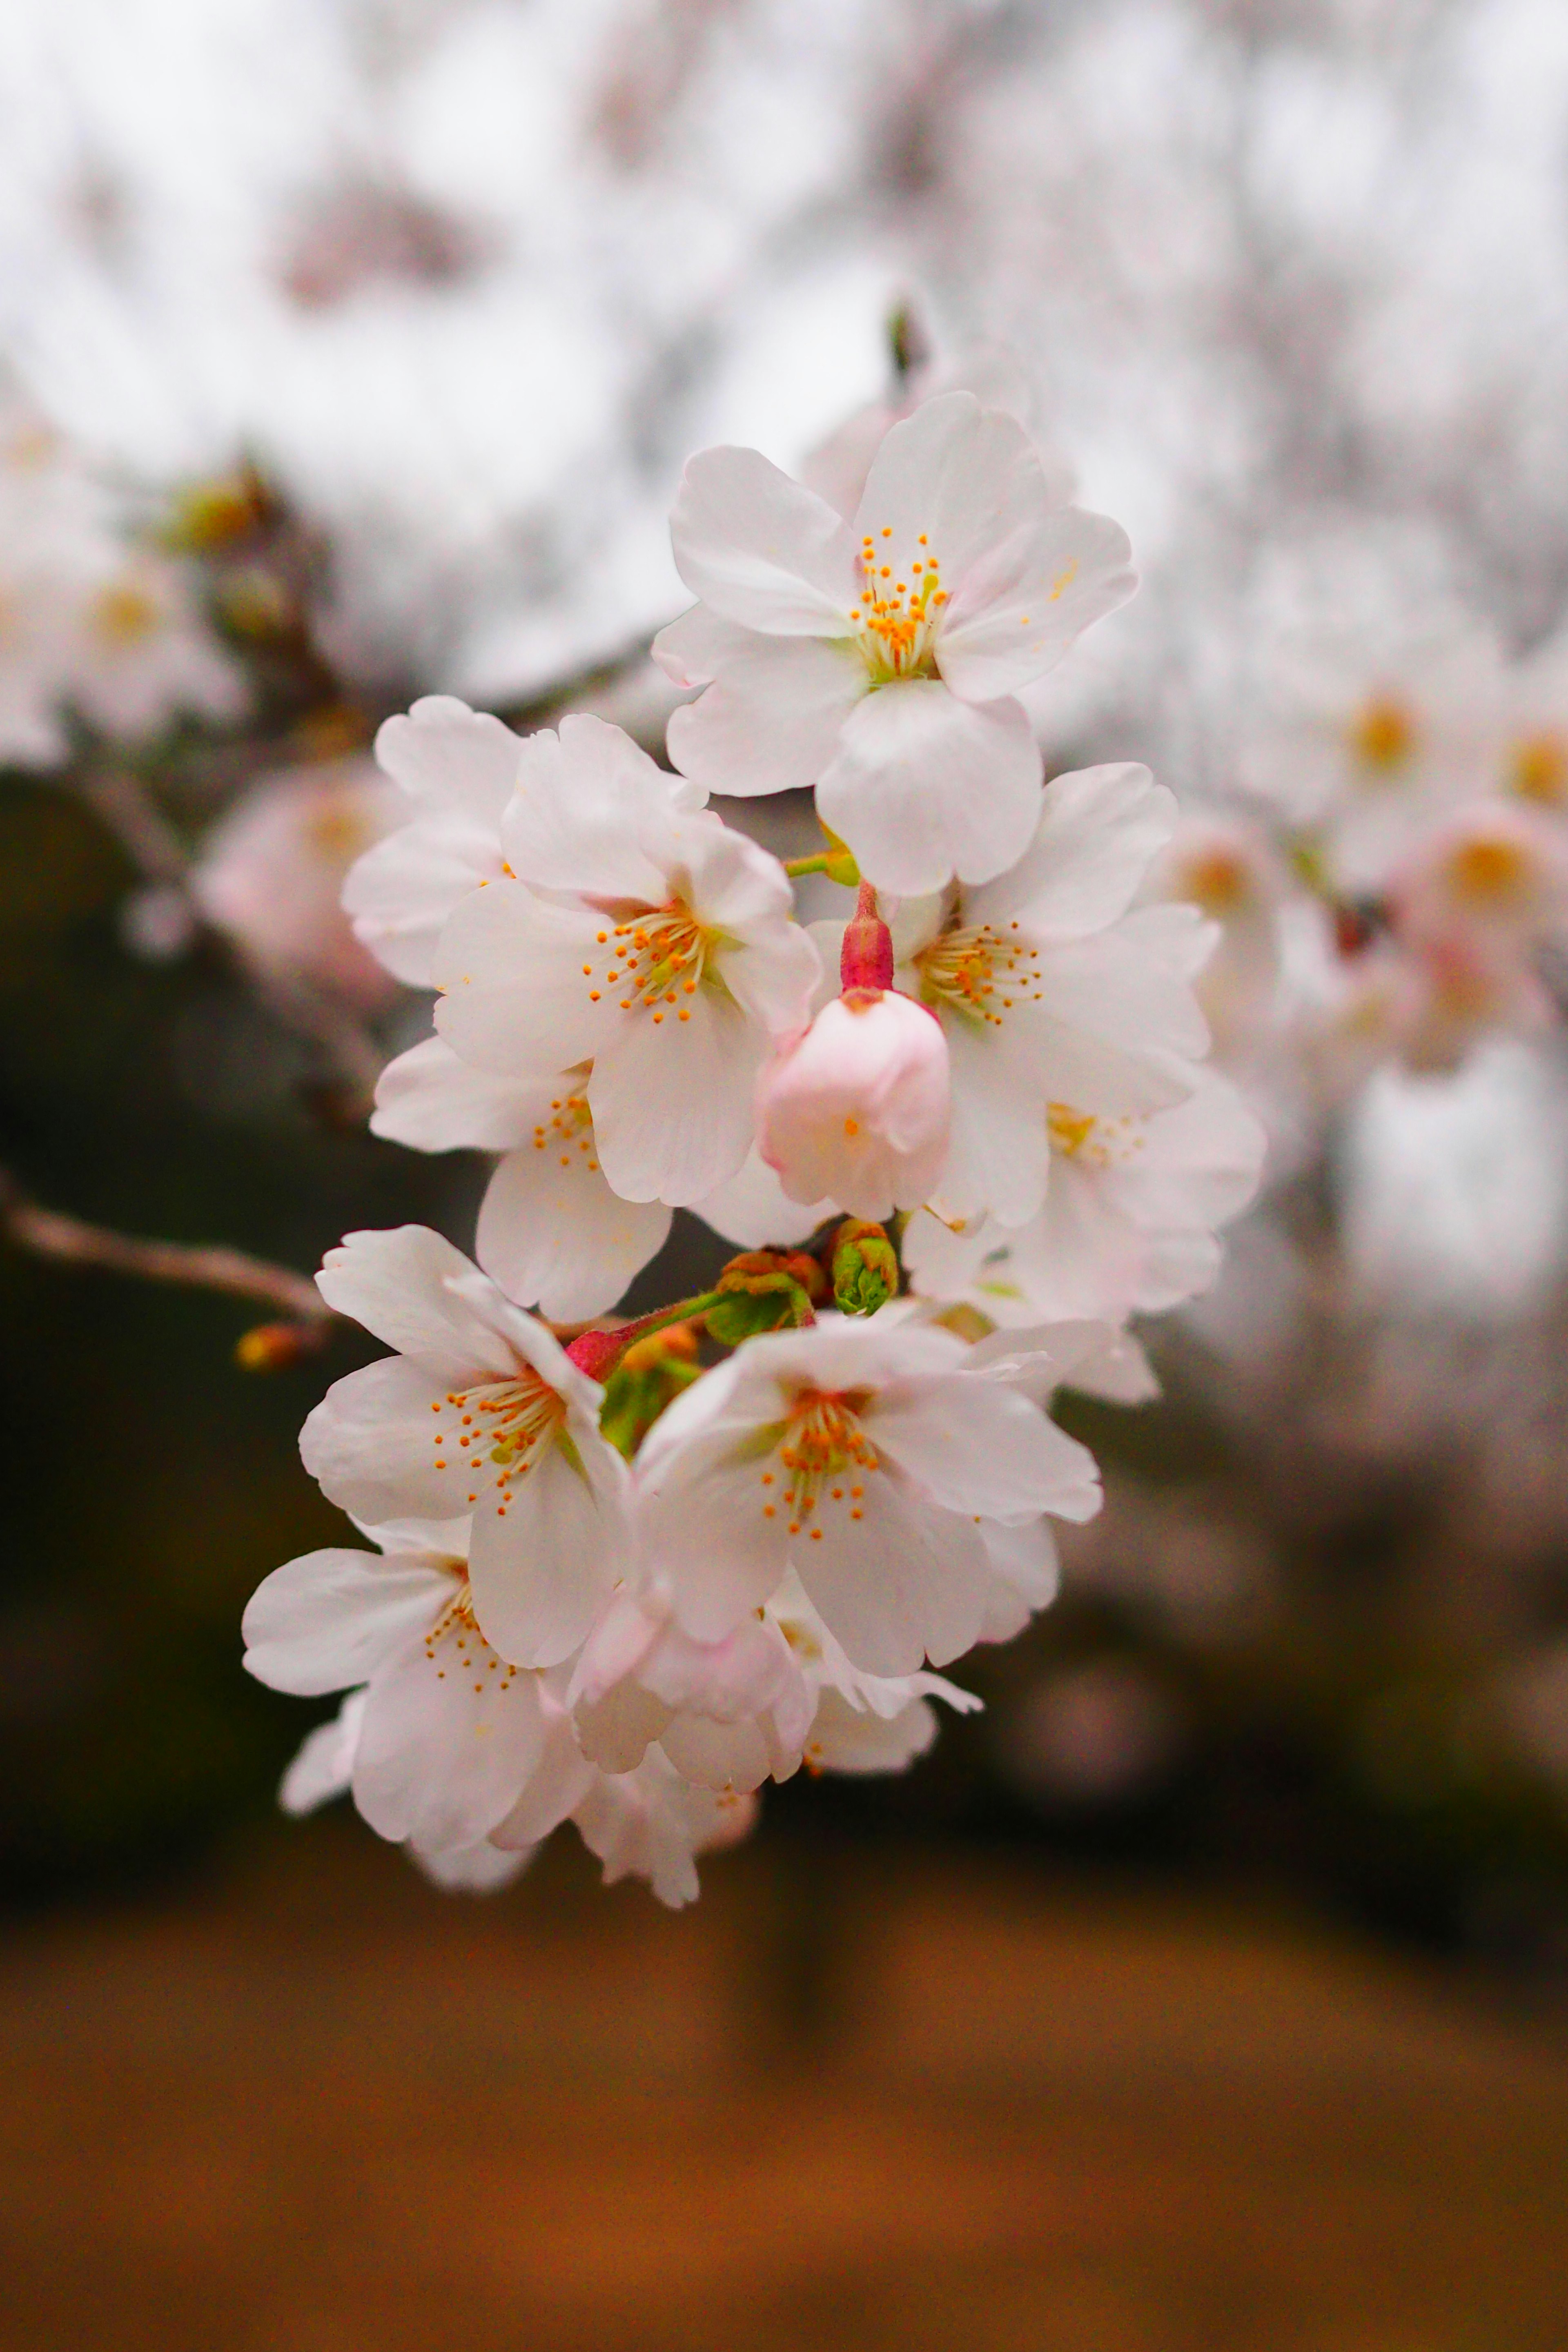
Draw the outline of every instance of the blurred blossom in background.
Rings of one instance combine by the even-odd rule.
[[[1065,1409],[1107,1465],[1107,1512],[1065,1542],[1061,1597],[1024,1640],[971,1662],[985,1703],[907,1778],[777,1791],[778,1843],[987,1841],[1037,1857],[1258,1882],[1562,1990],[1568,1957],[1568,14],[1550,0],[11,0],[0,29],[0,1125],[14,1186],[117,1230],[233,1243],[307,1271],[348,1226],[425,1220],[468,1245],[486,1174],[479,1156],[401,1153],[365,1129],[378,1070],[428,1032],[428,996],[373,962],[339,903],[347,867],[407,810],[370,754],[377,723],[420,694],[455,694],[526,728],[570,705],[616,718],[657,754],[678,699],[647,646],[689,601],[669,555],[668,508],[689,452],[748,444],[851,509],[881,431],[927,393],[963,385],[1027,422],[1057,482],[1131,533],[1142,590],[1026,699],[1051,773],[1103,760],[1146,760],[1184,812],[1149,895],[1198,906],[1216,933],[1199,986],[1221,1070],[1269,1134],[1262,1197],[1215,1247],[1247,1184],[1242,1145],[1207,1169],[1211,1225],[1171,1235],[1108,1133],[1053,1132],[1055,1210],[1096,1235],[1135,1315],[1213,1282],[1150,1335],[1159,1400]],[[239,1606],[264,1570],[341,1527],[298,1474],[293,1432],[324,1380],[320,1362],[232,1374],[234,1304],[6,1255],[10,1557],[0,1603],[0,1858],[24,1895],[140,1877],[264,1814],[300,1727],[237,1671]],[[1038,1319],[1029,1235],[969,1246],[963,1295],[998,1323]],[[719,1260],[685,1214],[633,1310]],[[728,806],[782,853],[813,845],[797,797]],[[89,1471],[39,1482],[39,1430],[89,1431]]]

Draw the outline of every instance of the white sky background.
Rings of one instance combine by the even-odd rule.
[[[1127,668],[1204,670],[1207,615],[1224,630],[1257,533],[1322,501],[1436,515],[1504,625],[1528,636],[1557,617],[1568,529],[1568,13],[1552,0],[12,0],[0,17],[0,342],[29,390],[69,429],[153,478],[222,464],[247,441],[338,536],[348,657],[427,684],[518,694],[623,643],[679,606],[663,517],[682,456],[711,439],[750,440],[789,464],[882,383],[884,316],[899,290],[914,292],[954,355],[982,338],[1016,343],[1051,397],[1089,499],[1127,521],[1151,581],[1143,612],[1098,659],[1121,694]],[[331,299],[302,305],[287,283],[366,189],[442,221],[470,258],[444,283],[346,264]]]

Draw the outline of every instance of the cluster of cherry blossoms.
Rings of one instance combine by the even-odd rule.
[[[567,1818],[613,1876],[641,1874],[670,1903],[695,1893],[694,1855],[744,1831],[760,1785],[799,1769],[897,1770],[935,1737],[933,1701],[975,1703],[934,1671],[1018,1631],[1056,1590],[1052,1519],[1086,1520],[1100,1501],[1094,1459],[1048,1417],[1059,1386],[1132,1402],[1154,1386],[1127,1318],[1194,1296],[1217,1269],[1217,1231],[1256,1188],[1265,1139],[1229,1083],[1203,1067],[1208,1032],[1194,987],[1217,931],[1194,907],[1142,898],[1177,829],[1174,800],[1136,765],[1045,777],[1020,694],[1133,588],[1123,533],[1069,503],[1014,416],[951,391],[887,429],[850,518],[749,450],[710,450],[688,465],[673,519],[677,563],[699,604],[655,641],[657,660],[696,697],[674,714],[667,771],[605,720],[584,715],[525,736],[440,696],[383,725],[376,754],[406,814],[350,871],[343,898],[360,940],[400,981],[436,989],[435,1033],[386,1066],[372,1125],[407,1146],[494,1153],[472,1262],[426,1228],[354,1234],[326,1257],[321,1293],[395,1351],[337,1383],[305,1424],[305,1465],[377,1549],[316,1551],[273,1573],[247,1611],[247,1664],[266,1683],[303,1695],[348,1692],[336,1720],[310,1736],[282,1793],[299,1810],[347,1788],[368,1822],[448,1884],[498,1884]],[[666,1239],[675,1210],[690,1210],[738,1250],[710,1291],[618,1325],[610,1313]],[[707,804],[815,785],[824,845],[786,866]],[[809,875],[844,898],[838,919],[802,921],[795,885]]]

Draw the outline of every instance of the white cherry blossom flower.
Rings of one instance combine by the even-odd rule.
[[[303,1811],[350,1787],[360,1813],[379,1834],[426,1855],[457,1853],[479,1846],[512,1811],[542,1757],[546,1738],[538,1677],[502,1659],[478,1627],[466,1559],[468,1528],[460,1520],[366,1526],[381,1550],[328,1548],[290,1561],[264,1580],[245,1612],[246,1666],[269,1687],[308,1696],[349,1687],[352,1694],[337,1719],[311,1733],[283,1782],[285,1808]]]
[[[825,1004],[803,1036],[783,1049],[759,1076],[756,1097],[756,1132],[759,1155],[779,1173],[782,1190],[792,1202],[813,1205],[828,1197],[853,1216],[876,1220],[923,1203],[938,1184],[947,1155],[951,1121],[949,1053],[941,1025],[926,1009],[894,990],[851,989]]]
[[[667,1579],[679,1622],[701,1641],[719,1641],[774,1594],[792,1567],[814,1606],[854,1664],[870,1674],[898,1675],[956,1657],[978,1637],[996,1582],[984,1528],[1026,1528],[1047,1512],[1088,1518],[1099,1506],[1093,1459],[1005,1385],[970,1374],[965,1343],[895,1308],[861,1319],[827,1314],[808,1328],[752,1339],[674,1401],[646,1439],[637,1465],[641,1538],[651,1571]]]
[[[794,1202],[784,1192],[776,1171],[767,1165],[753,1148],[739,1173],[693,1204],[696,1213],[716,1232],[742,1249],[793,1246],[809,1238],[835,1212],[835,1202],[826,1197],[805,1204]]]
[[[475,1250],[479,1265],[510,1297],[558,1323],[584,1322],[615,1306],[637,1274],[658,1252],[668,1234],[672,1213],[661,1203],[625,1202],[612,1192],[598,1161],[584,1067],[536,1080],[511,1080],[462,1063],[442,1038],[433,1036],[398,1056],[381,1073],[372,1131],[421,1150],[474,1149],[504,1154],[490,1179],[479,1213]]]
[[[330,1497],[367,1522],[471,1513],[470,1570],[475,1612],[485,1636],[511,1664],[542,1667],[567,1658],[582,1643],[600,1602],[624,1567],[627,1539],[625,1463],[599,1434],[600,1386],[583,1373],[553,1338],[438,1234],[413,1226],[353,1234],[328,1254],[317,1283],[328,1303],[400,1351],[340,1380],[304,1424],[301,1455]]]
[[[1050,1171],[1049,1107],[1065,1104],[1076,1117],[1116,1118],[1145,1114],[1179,1102],[1192,1087],[1182,1066],[1205,1053],[1208,1033],[1190,984],[1214,934],[1191,907],[1131,907],[1151,859],[1171,836],[1175,802],[1138,766],[1113,766],[1056,777],[1047,788],[1034,840],[1018,864],[993,882],[904,903],[891,919],[900,987],[936,1013],[949,1044],[953,1097],[952,1147],[941,1190],[949,1214],[970,1219],[988,1208],[1007,1224],[1024,1224],[1040,1209]]]
[[[284,983],[305,982],[329,990],[364,1008],[374,1007],[391,993],[386,973],[354,935],[341,903],[346,873],[396,821],[397,796],[367,760],[351,759],[264,776],[209,832],[191,877],[192,896],[208,921],[229,936],[250,966]]]
[[[529,1076],[591,1064],[585,1089],[597,1156],[613,1192],[626,1201],[691,1203],[741,1170],[752,1142],[752,1089],[773,1040],[804,1027],[819,970],[816,947],[794,919],[790,883],[779,862],[710,814],[683,806],[674,782],[615,728],[581,717],[525,742],[518,788],[502,824],[509,875],[465,898],[447,923],[437,961],[438,1030],[463,1061],[502,1076]]]
[[[375,761],[401,792],[407,820],[358,859],[343,884],[342,903],[358,938],[395,977],[413,986],[430,986],[436,946],[447,916],[472,889],[503,873],[500,819],[514,785],[522,740],[493,716],[476,712],[454,698],[432,695],[384,722],[376,737]]]
[[[1056,664],[1085,627],[1123,602],[1134,587],[1126,537],[1115,522],[1059,502],[1021,425],[962,391],[930,400],[881,440],[853,526],[752,450],[710,449],[689,462],[671,522],[677,565],[700,604],[656,639],[655,655],[677,683],[707,687],[700,699],[671,715],[669,753],[683,772],[728,793],[763,793],[816,784],[822,820],[850,846],[868,881],[901,894],[939,889],[951,878],[987,881],[1023,855],[1038,817],[1041,758],[1017,693]]]
[[[606,1885],[632,1875],[647,1880],[658,1899],[672,1908],[694,1900],[699,1891],[695,1855],[731,1845],[745,1836],[755,1820],[755,1800],[736,1790],[710,1790],[683,1779],[656,1743],[630,1771],[607,1772],[584,1754],[564,1700],[551,1691],[552,1677],[542,1677],[542,1708],[546,1725],[543,1755],[511,1812],[493,1832],[493,1841],[501,1850],[530,1853],[560,1824],[572,1820],[589,1850],[602,1862]]]
[[[1044,1205],[1026,1224],[1011,1229],[990,1218],[954,1231],[937,1213],[917,1215],[905,1231],[902,1253],[915,1291],[929,1297],[970,1303],[1002,1326],[1028,1326],[1070,1318],[1101,1318],[1120,1324],[1130,1313],[1164,1310],[1208,1287],[1218,1271],[1222,1253],[1216,1232],[1253,1198],[1268,1138],[1235,1088],[1218,1076],[1194,1071],[1190,1096],[1168,1110],[1110,1119],[1053,1105],[1046,1115],[1051,1162]]]
[[[810,1769],[867,1773],[902,1770],[933,1743],[939,1726],[931,1700],[941,1698],[960,1714],[977,1711],[982,1701],[939,1675],[922,1671],[899,1676],[879,1676],[857,1669],[827,1628],[792,1571],[768,1605],[767,1618],[778,1626],[794,1654],[815,1702],[801,1758]]]
[[[700,1643],[679,1625],[668,1590],[647,1583],[616,1593],[593,1630],[576,1664],[568,1696],[583,1751],[606,1772],[631,1771],[655,1741],[683,1778],[704,1789],[750,1791],[770,1777],[785,1780],[798,1768],[814,1714],[814,1697],[788,1638],[767,1612],[746,1617],[717,1642]]]

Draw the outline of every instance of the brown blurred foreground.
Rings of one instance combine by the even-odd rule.
[[[1348,1944],[1163,1900],[1061,1895],[1007,1866],[753,1852],[710,1865],[698,1910],[671,1919],[634,1889],[603,1895],[572,1856],[489,1904],[439,1897],[351,1823],[328,1821],[267,1844],[214,1890],[112,1915],[35,1921],[3,1953],[0,2345],[41,2352],[467,2352],[469,2347],[644,2352],[774,2347],[839,2352],[933,2347],[1027,2352],[1558,2352],[1568,2340],[1568,2043],[1560,2026],[1509,2021],[1445,1979]]]

